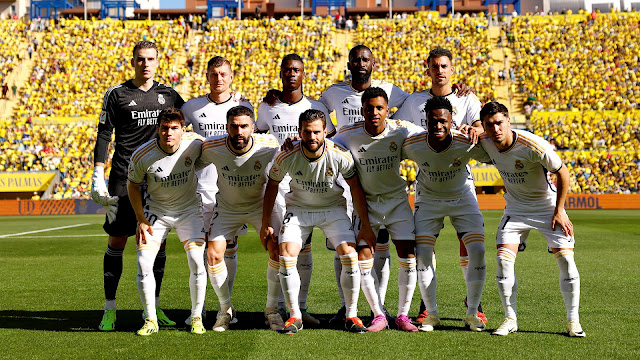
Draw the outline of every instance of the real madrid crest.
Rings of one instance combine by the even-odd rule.
[[[457,115],[457,108],[454,106],[452,106],[452,110],[453,110],[452,114],[453,116]]]
[[[191,158],[188,155],[185,159],[185,166],[189,167],[191,166],[193,162]]]
[[[398,148],[397,144],[393,141],[392,141],[389,146],[389,149],[393,152],[395,152]]]
[[[256,160],[255,164],[254,165],[254,169],[255,171],[259,171],[262,167],[262,166],[259,160]]]
[[[332,168],[330,167],[329,166],[326,170],[326,176],[330,177],[334,175],[334,172]]]
[[[521,160],[515,160],[515,168],[518,170],[522,170],[524,167],[524,165]]]
[[[166,100],[164,98],[162,94],[158,94],[158,103],[161,104],[165,104]]]
[[[457,167],[459,167],[461,165],[461,161],[460,158],[456,158],[455,160],[454,158],[453,165]]]

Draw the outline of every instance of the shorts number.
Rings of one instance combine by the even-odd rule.
[[[158,218],[155,214],[151,214],[147,212],[144,213],[146,219],[152,224],[150,225],[154,225]]]
[[[287,224],[290,220],[293,215],[293,214],[289,212],[289,213],[286,214],[283,220],[283,224]]]

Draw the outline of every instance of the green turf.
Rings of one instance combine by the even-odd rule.
[[[102,262],[106,241],[101,228],[102,216],[0,217],[0,358],[182,358],[285,359],[456,358],[502,359],[535,358],[588,359],[640,358],[640,342],[634,327],[639,323],[640,265],[635,247],[640,241],[639,211],[586,210],[569,212],[576,229],[576,258],[581,277],[581,322],[588,336],[583,339],[566,338],[565,312],[558,284],[557,265],[539,233],[531,233],[526,251],[519,254],[517,262],[519,332],[503,338],[463,330],[464,286],[458,263],[458,243],[448,222],[437,244],[438,304],[445,329],[428,333],[405,333],[389,330],[374,334],[350,334],[322,326],[318,329],[306,329],[294,336],[283,336],[267,330],[262,320],[266,289],[266,256],[253,230],[240,242],[238,274],[233,299],[240,321],[236,329],[223,333],[208,332],[202,336],[190,335],[184,326],[163,330],[150,338],[135,337],[134,333],[142,324],[139,298],[135,284],[135,247],[130,244],[125,251],[125,267],[118,294],[118,331],[104,334],[96,330],[103,308]],[[181,324],[190,308],[186,255],[173,233],[169,238],[167,264],[161,303],[168,315]],[[318,231],[314,238],[314,271],[308,303],[310,311],[326,321],[339,306],[333,272],[333,253],[325,249],[323,235]],[[484,212],[487,232],[487,281],[482,299],[491,330],[500,325],[503,317],[495,283],[495,232],[501,212]],[[397,263],[395,259],[386,304],[393,314],[397,305]],[[206,302],[211,314],[205,323],[209,330],[214,320],[216,297],[209,285]],[[85,223],[91,225],[9,237],[3,235]],[[411,315],[417,314],[420,291],[416,288]],[[368,317],[368,307],[361,294],[360,315]]]

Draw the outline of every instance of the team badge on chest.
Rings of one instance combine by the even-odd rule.
[[[332,168],[333,167],[329,167],[327,168],[325,173],[327,177],[332,177],[334,174],[334,172]]]
[[[453,165],[457,167],[459,167],[461,165],[461,161],[460,158],[456,158],[455,160],[454,158]]]
[[[255,171],[259,171],[262,167],[261,162],[257,160],[254,165],[254,169]]]
[[[521,160],[515,160],[515,168],[518,170],[522,170],[524,167],[524,165]]]
[[[185,160],[185,166],[189,167],[191,166],[193,162],[191,158],[187,156]]]
[[[389,146],[390,151],[394,152],[397,151],[398,147],[396,143],[393,141],[392,141]]]
[[[161,104],[165,104],[166,101],[162,94],[158,94],[158,103]]]

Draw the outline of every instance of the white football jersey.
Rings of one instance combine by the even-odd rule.
[[[556,196],[556,188],[548,182],[547,172],[555,173],[560,170],[563,164],[560,158],[548,142],[535,134],[520,130],[512,130],[514,134],[513,145],[505,151],[499,151],[486,134],[480,135],[480,143],[491,158],[493,163],[498,170],[503,180],[506,190],[504,197],[506,201],[505,214],[520,214],[524,215],[532,213],[553,212],[555,208]]]
[[[491,160],[484,150],[478,145],[474,146],[468,138],[458,131],[451,129],[452,141],[448,148],[439,152],[434,150],[428,142],[426,131],[412,136],[406,139],[403,145],[402,153],[403,159],[412,159],[418,164],[419,170],[417,177],[417,199],[423,199],[454,200],[459,199],[466,194],[475,195],[466,182],[470,176],[467,165],[471,158],[487,163]]]
[[[286,207],[299,207],[306,210],[321,209],[339,206],[346,206],[346,199],[342,196],[344,189],[337,183],[338,175],[342,174],[345,179],[349,179],[356,175],[352,156],[349,151],[341,147],[330,140],[326,139],[322,155],[316,159],[309,159],[305,155],[300,142],[296,143],[292,149],[286,151],[282,151],[277,154],[269,173],[269,178],[278,182],[282,181],[285,175],[289,174],[292,179],[290,183],[291,191],[285,195]]]
[[[195,98],[188,101],[183,105],[181,109],[184,114],[186,126],[192,125],[193,131],[198,134],[204,137],[223,135],[227,133],[226,128],[226,114],[230,108],[240,105],[247,107],[253,111],[250,102],[238,93],[231,93],[230,99],[221,103],[217,103],[211,100],[208,95]],[[214,165],[211,165],[197,172],[198,180],[198,192],[206,191],[217,192],[217,173]]]
[[[453,108],[453,120],[456,128],[463,124],[472,125],[475,121],[480,119],[481,103],[474,93],[465,96],[459,97],[453,92],[445,96],[450,102]],[[415,92],[407,98],[404,103],[392,117],[398,119],[409,121],[426,129],[426,122],[425,103],[433,97],[431,90]]]
[[[150,140],[138,148],[133,154],[129,162],[128,178],[132,183],[139,184],[146,180],[149,197],[146,204],[152,211],[166,215],[175,215],[180,214],[195,207],[200,207],[200,201],[196,191],[197,183],[195,172],[195,164],[201,154],[203,138],[195,133],[184,133],[178,150],[172,154],[165,153],[159,146],[156,139]]]
[[[343,126],[363,121],[364,119],[361,113],[362,104],[361,99],[363,92],[354,89],[351,85],[350,80],[332,85],[324,91],[319,99],[327,107],[330,112],[335,110],[337,123],[336,129],[340,130]],[[378,80],[372,80],[371,87],[380,87],[387,93],[389,108],[400,107],[407,98],[410,95],[393,84]]]
[[[217,205],[233,211],[244,212],[252,212],[262,206],[267,178],[267,169],[279,147],[278,143],[272,135],[260,134],[252,134],[253,143],[249,151],[239,156],[227,143],[228,134],[205,139],[202,149],[201,162],[215,164],[218,172],[218,187],[219,191],[216,195]]]
[[[258,108],[258,115],[256,125],[256,129],[260,131],[268,131],[275,136],[281,146],[288,137],[299,137],[298,131],[299,117],[303,112],[309,109],[316,109],[324,112],[327,120],[327,134],[336,130],[332,122],[327,108],[320,102],[303,96],[301,100],[295,103],[290,104],[277,100],[276,104],[272,106],[266,103],[261,103]]]
[[[410,122],[395,120],[387,120],[385,130],[377,136],[370,135],[365,129],[365,122],[360,122],[340,128],[338,135],[333,140],[351,151],[355,162],[359,178],[368,200],[376,201],[378,196],[406,198],[406,182],[400,175],[399,169],[402,158],[402,145],[407,137],[424,131]]]

